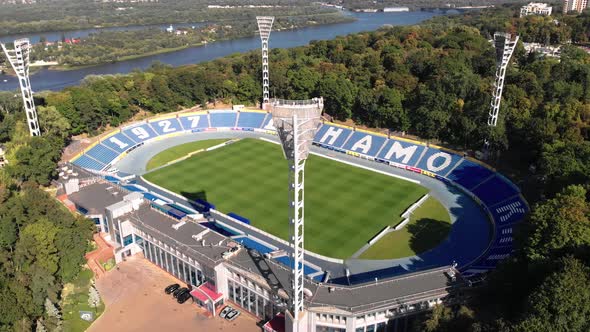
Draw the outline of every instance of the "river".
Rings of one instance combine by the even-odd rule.
[[[96,28],[75,30],[46,32],[27,34],[19,34],[4,36],[0,37],[0,42],[5,43],[10,43],[19,38],[29,38],[32,43],[38,43],[43,36],[48,42],[55,42],[63,39],[62,37],[67,39],[84,38],[91,34],[103,31],[131,31],[142,30],[150,28],[157,28],[163,30],[170,26],[168,25],[149,25],[145,26],[135,25],[137,26],[114,27]],[[206,23],[180,23],[172,25],[175,28],[185,28],[200,27],[206,25]]]
[[[258,35],[249,37],[232,40],[215,42],[202,46],[125,61],[66,71],[49,70],[45,68],[40,70],[31,76],[31,85],[34,91],[51,90],[60,90],[69,86],[78,85],[82,79],[88,75],[98,75],[124,73],[128,73],[136,69],[147,69],[154,61],[158,61],[175,66],[205,62],[236,53],[241,53],[260,48],[260,40]],[[373,31],[386,24],[395,25],[408,25],[417,24],[439,14],[430,12],[415,11],[417,12],[389,13],[380,12],[376,13],[345,13],[356,18],[354,22],[316,26],[293,30],[277,31],[271,33],[270,42],[270,48],[287,48],[306,45],[313,40],[325,40],[332,39],[338,36],[364,31]],[[18,89],[18,82],[16,78],[8,75],[0,75],[0,90],[13,90]],[[50,35],[48,34],[31,34],[31,38]],[[55,32],[51,34],[61,37],[62,32]]]

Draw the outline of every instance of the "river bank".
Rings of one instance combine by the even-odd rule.
[[[69,86],[78,85],[87,75],[98,75],[125,74],[137,69],[142,70],[149,68],[155,61],[164,63],[172,66],[178,66],[209,61],[236,53],[243,53],[260,48],[260,39],[256,34],[251,36],[237,39],[218,41],[195,47],[189,47],[176,51],[147,56],[125,61],[63,71],[43,68],[31,77],[31,85],[35,91],[50,90],[60,90]],[[295,30],[272,31],[270,39],[270,48],[288,48],[306,45],[312,40],[328,40],[343,35],[365,31],[375,30],[385,25],[411,25],[418,24],[439,14],[435,13],[418,11],[419,12],[391,13],[346,13],[354,18],[354,22],[313,26]],[[16,78],[5,75],[0,75],[0,90],[14,90],[18,88],[18,82]]]
[[[227,41],[256,36],[254,21],[246,28],[228,25],[212,24],[197,30],[191,29],[179,29],[175,30],[171,27],[164,32],[157,29],[143,31],[123,32],[104,32],[97,35],[93,35],[87,40],[82,40],[74,44],[57,43],[50,46],[43,46],[38,44],[34,46],[32,56],[38,58],[44,58],[57,59],[61,62],[75,59],[76,63],[55,63],[48,68],[52,70],[68,71],[119,62],[133,60],[156,55],[180,51],[189,48],[195,48],[211,43]],[[272,32],[293,31],[307,27],[354,22],[355,18],[348,16],[337,16],[331,15],[323,20],[329,23],[320,23],[313,21],[308,21],[301,25],[292,25],[288,27],[280,27]],[[103,55],[96,56],[95,49],[103,49]],[[160,47],[163,45],[170,45],[171,47]],[[177,46],[173,44],[182,44]]]

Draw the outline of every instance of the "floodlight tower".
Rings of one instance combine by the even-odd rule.
[[[494,41],[496,52],[496,74],[494,87],[488,120],[488,125],[492,127],[496,126],[498,118],[506,71],[508,65],[519,38],[519,36],[512,37],[510,33],[494,33]]]
[[[31,136],[39,136],[40,132],[35,105],[34,104],[33,96],[30,84],[29,73],[29,62],[30,44],[29,39],[26,38],[22,39],[14,40],[14,49],[7,49],[4,44],[0,43],[2,49],[13,69],[16,73],[19,81],[21,93]]]
[[[268,60],[269,40],[273,22],[274,22],[274,17],[268,16],[258,16],[256,17],[260,35],[262,47],[262,72],[263,94],[263,109],[269,101],[269,71]]]
[[[286,325],[287,331],[298,332],[305,332],[304,289],[304,273],[303,269],[304,261],[304,167],[314,137],[318,128],[323,107],[323,97],[298,101],[272,99],[269,103],[270,111],[281,142],[285,158],[289,161],[289,171],[290,219],[292,230],[290,245],[292,249],[291,258],[293,269],[291,277],[292,288],[290,312],[286,313]]]

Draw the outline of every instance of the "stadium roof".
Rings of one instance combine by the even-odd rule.
[[[426,300],[442,294],[443,296],[449,292],[451,288],[463,285],[463,281],[459,279],[452,281],[447,274],[449,267],[444,267],[387,279],[382,281],[367,283],[355,286],[336,286],[328,284],[323,284],[318,288],[309,302],[311,306],[332,306],[354,312],[364,311],[369,309],[373,310],[380,307],[391,307],[392,302],[401,305],[410,304]]]
[[[194,259],[198,259],[202,263],[214,268],[222,259],[221,255],[229,249],[228,244],[233,241],[198,224],[193,222],[187,222],[176,230],[171,226],[179,222],[151,208],[147,204],[143,204],[139,210],[131,212],[120,217],[121,220],[128,220],[141,230],[182,253]],[[202,240],[205,242],[198,241],[192,236],[202,235]]]
[[[97,182],[80,188],[80,191],[68,195],[68,199],[77,205],[82,207],[87,210],[91,214],[104,214],[106,207],[119,202],[123,200],[123,197],[129,192],[119,187],[109,183],[103,183]]]
[[[311,298],[306,299],[306,305],[320,307],[332,307],[346,311],[357,312],[368,310],[374,310],[380,307],[389,307],[396,303],[402,305],[415,303],[448,294],[451,288],[464,285],[463,280],[457,279],[453,283],[447,274],[450,267],[441,268],[424,271],[353,286],[346,286],[316,283],[306,280],[305,287],[312,292]],[[253,250],[241,250],[237,255],[230,259],[232,265],[247,273],[250,278],[266,282],[270,289],[276,293],[281,289],[289,286],[290,271],[285,267],[269,259],[266,259]]]

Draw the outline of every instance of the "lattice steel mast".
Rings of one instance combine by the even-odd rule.
[[[29,129],[31,136],[39,136],[40,132],[35,105],[29,79],[29,62],[30,44],[29,39],[25,38],[26,39],[19,39],[14,41],[14,49],[10,50],[6,48],[4,44],[0,43],[2,49],[13,69],[16,73],[18,78]]]
[[[269,69],[268,62],[269,40],[273,22],[274,22],[274,17],[264,16],[258,16],[256,17],[261,40],[262,48],[262,72],[263,94],[263,108],[269,101]]]
[[[293,265],[292,278],[291,308],[290,319],[292,324],[287,326],[287,331],[299,331],[301,319],[305,315],[304,306],[304,196],[304,167],[314,137],[318,128],[323,107],[323,98],[315,98],[310,100],[294,101],[274,99],[270,100],[269,106],[277,132],[281,141],[284,154],[289,164],[290,216],[290,221],[292,228],[290,243],[292,250],[291,256]]]
[[[507,33],[494,33],[494,41],[496,52],[496,75],[493,93],[488,120],[488,125],[494,127],[496,126],[498,118],[506,71],[508,65],[519,38],[517,35],[513,40],[511,34]]]

